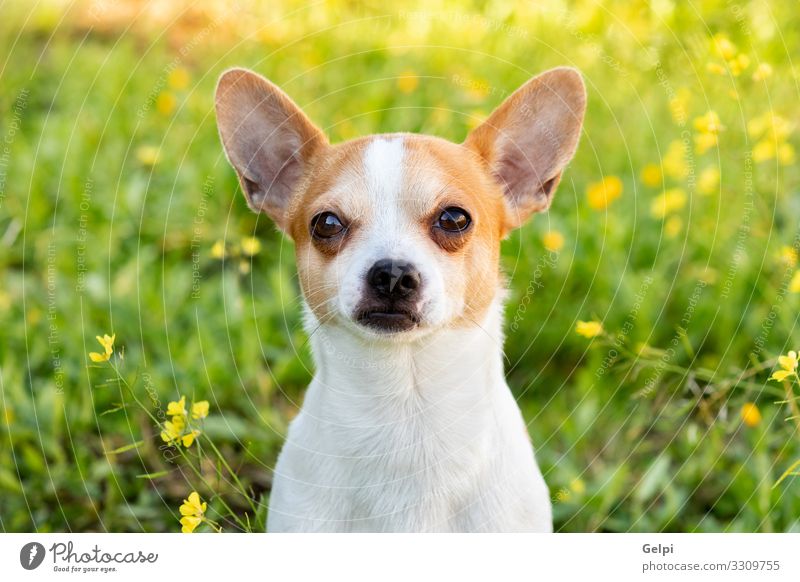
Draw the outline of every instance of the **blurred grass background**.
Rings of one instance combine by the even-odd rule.
[[[0,30],[0,384],[0,531],[177,531],[177,506],[195,486],[183,463],[168,459],[153,423],[86,354],[99,348],[93,336],[112,332],[142,399],[158,411],[183,394],[212,403],[205,428],[256,498],[267,499],[271,467],[312,372],[299,317],[300,300],[291,247],[266,220],[249,212],[217,138],[213,112],[213,89],[220,72],[231,65],[252,67],[284,88],[335,141],[385,131],[427,132],[458,141],[527,78],[552,66],[572,64],[584,72],[590,100],[582,143],[548,214],[538,216],[504,244],[504,267],[510,276],[508,378],[525,414],[554,502],[556,530],[568,531],[800,531],[800,485],[795,478],[771,487],[800,452],[800,442],[780,385],[767,382],[770,359],[800,344],[797,326],[800,280],[796,274],[800,201],[793,147],[798,119],[798,75],[790,57],[800,52],[800,15],[794,2],[727,1],[488,2],[429,0],[396,7],[377,2],[171,2],[106,1],[70,2],[4,2]],[[578,320],[599,319],[616,343],[591,342],[573,331]],[[199,461],[220,496],[228,487],[215,466]]]

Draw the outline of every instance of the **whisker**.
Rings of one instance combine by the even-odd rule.
[[[321,329],[324,324],[329,322],[336,316],[336,312],[331,312],[327,317],[320,320],[318,325],[311,332],[301,346],[302,349],[307,345],[313,336]]]

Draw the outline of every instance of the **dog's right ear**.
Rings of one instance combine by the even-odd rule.
[[[560,67],[543,73],[529,81],[510,96],[480,125],[469,134],[465,144],[479,154],[484,161],[491,175],[504,191],[507,210],[507,227],[518,228],[532,213],[546,210],[550,205],[563,170],[574,154],[578,144],[586,107],[586,90],[580,73],[572,68]]]
[[[287,231],[290,201],[308,168],[310,159],[319,148],[328,146],[324,135],[283,91],[260,75],[246,69],[233,69],[225,72],[218,82],[215,100],[218,128],[227,157],[237,173],[249,205],[254,211],[267,213],[283,231]]]

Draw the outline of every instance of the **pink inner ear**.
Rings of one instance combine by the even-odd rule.
[[[285,225],[290,201],[306,170],[306,161],[317,147],[326,143],[324,135],[281,90],[259,75],[245,70],[234,69],[223,74],[219,82],[216,98],[217,119],[223,143],[228,157],[238,174],[249,205],[253,210],[267,212],[282,229]]]
[[[494,175],[496,180],[503,186],[505,194],[513,205],[531,211],[547,208],[558,180],[558,176],[544,176],[539,174],[544,170],[553,167],[555,160],[555,150],[548,148],[537,151],[537,145],[529,142],[529,136],[524,136],[519,140],[507,139],[496,160]]]
[[[288,127],[275,128],[267,126],[262,129],[264,133],[251,136],[251,143],[248,147],[243,143],[240,147],[245,155],[249,155],[242,178],[249,201],[251,206],[265,210],[271,209],[276,210],[286,206],[293,189],[303,172],[300,156],[295,145],[299,140]]]

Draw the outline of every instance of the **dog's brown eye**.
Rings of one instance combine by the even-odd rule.
[[[339,217],[331,212],[324,212],[317,215],[312,219],[311,226],[311,232],[314,237],[321,239],[329,239],[343,232],[345,227]]]
[[[464,209],[457,207],[447,207],[441,214],[437,220],[435,226],[447,232],[458,233],[465,231],[471,225],[471,217]]]

